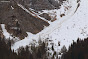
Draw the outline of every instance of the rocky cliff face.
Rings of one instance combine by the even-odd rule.
[[[23,0],[19,1],[21,0],[17,1],[22,4],[27,6],[36,10],[44,10],[48,9],[48,10],[52,9],[59,8],[59,4],[60,5],[57,1],[53,0],[25,0],[21,1]]]
[[[25,12],[25,10],[24,10],[17,5],[18,3],[22,5],[26,8],[28,8],[26,9],[32,8],[37,11],[45,10],[48,9],[52,9],[59,8],[59,4],[60,5],[57,1],[53,0],[16,0],[18,1],[12,0],[7,0],[9,1],[5,0],[0,0],[0,23],[6,24],[6,28],[8,31],[10,33],[16,36],[21,38],[21,39],[25,37],[26,36],[27,36],[26,32],[30,32],[34,34],[35,34],[41,31],[42,29],[43,31],[44,26],[49,26],[49,23],[42,20],[37,17],[32,16],[30,13]],[[45,15],[44,17],[49,20],[50,20],[50,17],[49,19],[47,14],[47,16]]]

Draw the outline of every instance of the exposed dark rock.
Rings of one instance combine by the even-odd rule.
[[[17,0],[19,3],[25,6],[27,6],[34,9],[38,11],[42,10],[46,10],[47,8],[47,10],[54,9],[58,9],[63,2],[63,1],[67,1],[65,0],[57,0],[61,2],[58,3],[57,1],[53,0],[22,0],[24,1],[20,0]]]
[[[13,3],[15,4],[9,3],[0,3],[0,23],[3,23],[7,25],[8,27],[8,29],[9,33],[11,29],[12,31],[11,27],[16,27],[16,25],[15,21],[18,20],[19,24],[19,28],[20,28],[22,32],[21,35],[23,33],[30,32],[35,34],[41,31],[42,29],[43,31],[44,24],[46,26],[50,25],[48,23],[40,19],[38,19],[34,17],[30,14],[26,12],[18,6],[16,5],[18,4]],[[11,9],[11,6],[15,7],[13,8],[15,9]],[[19,36],[18,34],[17,36]],[[25,35],[24,34],[24,36],[25,36]]]
[[[41,31],[42,29],[43,31],[44,26],[48,26],[50,25],[46,22],[38,18],[33,16],[30,14],[26,12],[21,8],[18,6],[17,7],[17,3],[21,4],[22,5],[26,8],[29,9],[27,8],[32,8],[37,11],[39,11],[47,9],[52,9],[59,8],[60,5],[61,4],[54,0],[0,0],[0,24],[6,24],[6,28],[8,31],[9,32],[15,35],[16,36],[21,38],[21,39],[25,37],[26,36],[27,36],[26,32],[30,32],[34,34],[35,34]],[[48,14],[42,14],[41,16],[47,19],[47,20],[51,20],[51,19]],[[60,1],[63,2],[63,0]],[[6,2],[3,2],[4,1]]]
[[[51,18],[48,14],[44,13],[39,16],[43,17],[48,20],[51,20]]]

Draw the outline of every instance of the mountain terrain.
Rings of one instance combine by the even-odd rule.
[[[69,46],[74,42],[76,42],[78,38],[82,39],[83,40],[88,37],[88,20],[87,22],[88,16],[88,11],[87,13],[88,7],[88,2],[87,0],[83,1],[85,0],[16,0],[18,1],[12,0],[0,0],[0,31],[0,35],[3,39],[4,36],[6,39],[14,40],[14,42],[12,46],[11,45],[11,49],[15,51],[16,53],[18,50],[18,48],[24,46],[22,47],[30,46],[30,44],[34,44],[36,46],[40,45],[38,44],[39,40],[46,42],[46,44],[48,48],[47,52],[51,53],[49,55],[50,58],[54,53],[56,54],[55,58],[56,56],[60,57],[64,53],[60,50],[65,49],[69,50]],[[63,48],[64,47],[66,48]]]
[[[45,22],[47,21],[44,21],[38,17],[37,17],[35,13],[33,13],[31,9],[30,11],[29,8],[36,10],[33,12],[36,12],[37,13],[39,9],[39,11],[46,10],[56,9],[57,8],[58,10],[59,6],[59,3],[53,0],[24,0],[26,1],[22,0],[16,0],[18,1],[12,0],[1,0],[0,5],[0,20],[1,18],[0,23],[5,24],[6,24],[6,27],[8,31],[9,32],[14,35],[21,38],[22,39],[26,36],[27,36],[26,32],[30,32],[34,34],[38,33],[39,32],[44,29],[44,26],[49,26],[49,23]],[[44,17],[48,20],[52,19],[51,18],[48,14],[45,13],[45,14],[38,15]],[[32,13],[29,13],[25,12],[22,8],[17,5],[18,3],[22,5],[24,7],[29,11]],[[16,28],[18,27],[20,28],[17,28],[21,30],[16,31]],[[35,16],[31,15],[34,14],[35,14]],[[62,1],[61,2],[62,4]],[[30,25],[27,25],[28,24]]]

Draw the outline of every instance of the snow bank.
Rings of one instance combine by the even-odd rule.
[[[1,27],[3,32],[2,32],[6,39],[9,39],[9,37],[11,41],[12,39],[16,41],[20,40],[19,39],[18,37],[12,36],[11,36],[10,32],[9,34],[5,28],[5,24],[1,24]]]
[[[9,34],[5,28],[5,24],[1,24],[2,32],[3,30],[3,35],[4,35],[6,39],[11,38],[12,39],[11,35]]]

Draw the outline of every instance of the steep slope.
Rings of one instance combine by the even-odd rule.
[[[88,16],[87,18],[88,14],[88,11],[87,13],[88,7],[88,0],[83,1],[85,0],[80,0],[78,3],[77,0],[73,0],[75,1],[69,1],[72,2],[73,6],[73,8],[72,8],[67,12],[71,12],[66,16],[64,16],[64,17],[60,19],[53,22],[53,24],[52,22],[50,26],[46,28],[42,31],[39,33],[35,35],[28,33],[30,37],[26,37],[24,40],[16,42],[14,45],[15,46],[11,46],[13,47],[11,48],[16,50],[19,46],[23,46],[27,45],[31,42],[33,42],[32,39],[35,40],[33,39],[37,40],[36,39],[38,40],[40,38],[45,40],[46,39],[50,40],[48,41],[49,45],[47,46],[51,47],[52,45],[49,43],[53,43],[54,45],[53,44],[55,51],[56,51],[60,52],[62,47],[65,45],[67,49],[68,48],[70,44],[74,41],[77,41],[77,38],[79,38],[83,39],[87,37],[88,37],[88,20],[87,22]],[[60,42],[60,44],[58,47],[58,42]],[[19,44],[19,43],[23,43],[24,44]],[[27,43],[24,43],[25,42]]]
[[[21,39],[22,39],[27,36],[27,33],[25,32],[30,32],[34,34],[39,33],[42,29],[43,31],[44,27],[49,26],[49,24],[52,22],[50,22],[52,18],[53,17],[48,16],[50,15],[45,13],[45,17],[43,14],[41,18],[41,14],[37,13],[40,11],[45,10],[57,9],[61,7],[60,6],[63,2],[64,1],[66,0],[57,1],[55,0],[16,0],[18,1],[12,0],[7,0],[9,1],[5,0],[0,0],[0,22],[1,24],[5,24],[6,25],[5,27],[10,34],[18,37]],[[57,18],[55,17],[54,17],[55,19]]]
[[[0,23],[6,24],[6,28],[8,32],[22,39],[26,36],[27,36],[26,31],[29,32],[36,34],[37,33],[41,31],[42,29],[43,31],[44,26],[48,26],[50,24],[48,23],[45,21],[44,21],[37,17],[32,16],[31,13],[28,13],[20,7],[18,6],[16,2],[12,1],[9,2],[3,1],[4,2],[0,1]]]
[[[34,35],[28,32],[26,33],[28,33],[28,37],[27,37],[23,40],[16,42],[14,46],[13,45],[12,49],[16,49],[20,46],[25,46],[29,44],[29,41],[31,44],[32,39],[37,41],[39,38],[44,39],[44,40],[48,38],[49,38],[49,37],[51,34],[52,33],[56,30],[60,28],[63,23],[71,17],[73,16],[71,15],[74,15],[76,9],[78,4],[77,1],[73,1],[70,3],[71,5],[73,7],[66,11],[70,13],[65,16],[60,18],[60,20],[58,20],[58,19],[50,24],[50,25],[40,32],[38,34]],[[59,10],[57,10],[57,14],[59,11]],[[60,15],[57,15],[58,18]],[[23,43],[24,44],[19,44],[19,43]],[[59,9],[61,10],[63,9]],[[57,31],[57,33],[58,33],[58,32]],[[51,38],[50,37],[50,39],[51,39]],[[53,39],[52,38],[52,40],[53,40]],[[25,42],[27,43],[24,43]]]
[[[58,56],[62,56],[58,54],[58,52],[61,52],[61,48],[64,46],[66,46],[67,50],[69,46],[69,44],[70,46],[73,41],[77,41],[78,38],[84,39],[84,38],[88,37],[88,20],[87,22],[88,16],[87,18],[88,14],[88,11],[87,13],[88,9],[88,0],[68,0],[70,1],[66,1],[65,3],[63,3],[60,9],[52,10],[46,10],[42,13],[47,13],[48,15],[49,11],[51,14],[53,10],[54,11],[57,13],[55,13],[56,17],[57,20],[56,20],[52,22],[51,22],[49,26],[44,28],[43,30],[36,34],[33,34],[28,31],[26,31],[28,35],[27,37],[26,37],[22,40],[17,41],[12,47],[12,50],[13,48],[16,52],[18,48],[22,46],[26,47],[25,46],[30,44],[32,43],[36,43],[34,44],[38,45],[37,43],[40,38],[45,41],[47,40],[48,44],[48,47],[51,48],[53,43],[54,50],[57,52],[58,55]],[[18,12],[20,15],[19,11],[20,12],[21,9],[22,10],[23,10],[23,13],[24,11],[24,9],[23,9],[19,7],[18,8],[20,9],[20,10],[19,10],[17,9],[19,12]],[[25,20],[26,15],[25,17],[26,13],[24,13],[22,15],[24,15],[21,17],[24,17]],[[30,15],[27,11],[28,15],[27,17],[30,17],[28,16],[33,17],[31,16]],[[51,53],[53,53],[53,50],[52,52],[50,48],[49,51]],[[68,7],[64,5],[66,5],[66,4],[67,3]],[[59,17],[63,15],[64,15],[63,17]],[[28,28],[30,27],[25,27]],[[33,30],[35,29],[34,27]],[[32,19],[31,21],[33,21]],[[27,24],[29,24],[28,22]],[[29,28],[28,30],[30,30]],[[59,46],[58,44],[59,42]]]

